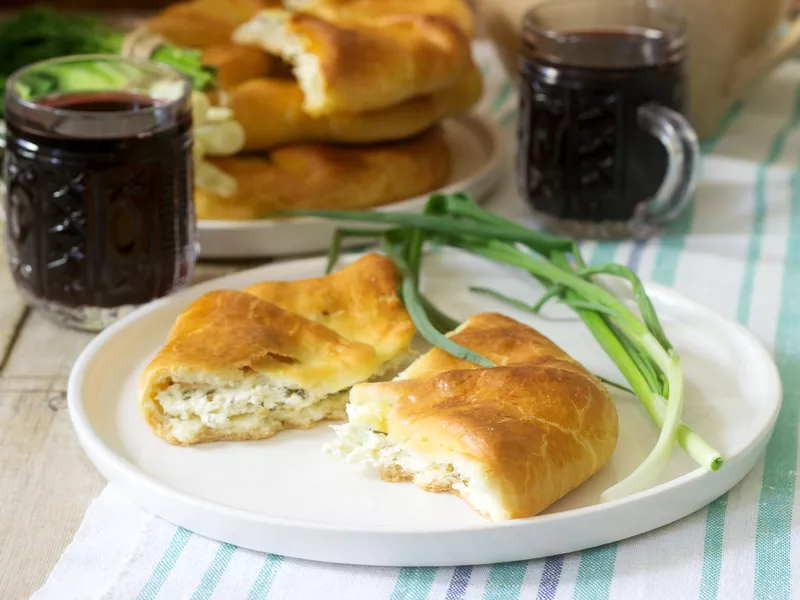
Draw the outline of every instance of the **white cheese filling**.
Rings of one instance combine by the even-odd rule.
[[[323,76],[319,57],[306,51],[306,45],[301,37],[289,31],[289,17],[284,13],[278,13],[271,11],[263,11],[247,22],[239,26],[234,33],[233,40],[241,44],[256,44],[271,53],[277,53],[287,62],[293,65],[293,73],[304,94],[306,109],[319,109],[324,102],[325,82]]]
[[[471,461],[458,454],[436,457],[425,456],[412,451],[403,444],[389,440],[386,434],[374,431],[366,427],[348,423],[331,426],[338,438],[324,447],[324,452],[348,464],[363,465],[381,470],[398,467],[412,476],[414,484],[424,487],[450,488],[456,492],[479,512],[491,518],[502,518],[506,511],[500,504],[491,489],[482,465],[475,461]],[[348,405],[348,414],[354,406]]]
[[[215,388],[205,385],[192,385],[173,383],[155,397],[162,407],[165,414],[176,419],[185,420],[199,419],[202,424],[214,428],[225,427],[231,418],[265,411],[296,412],[312,406],[331,395],[315,395],[300,389],[293,389],[273,383],[261,381],[245,382],[235,388]]]

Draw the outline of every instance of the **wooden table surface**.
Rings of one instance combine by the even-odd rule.
[[[66,404],[66,384],[72,364],[93,336],[57,326],[26,307],[13,285],[4,256],[0,249],[0,600],[23,600],[40,587],[75,533],[89,504],[106,483],[81,450],[71,425]],[[195,283],[253,265],[224,263],[214,264],[200,263],[196,269]]]

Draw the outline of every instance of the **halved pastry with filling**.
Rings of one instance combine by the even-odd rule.
[[[376,467],[386,481],[412,481],[427,491],[455,493],[468,502],[473,509],[494,521],[534,516],[586,480],[608,461],[618,441],[617,411],[604,385],[550,340],[529,327],[496,313],[475,314],[449,337],[496,363],[497,367],[485,369],[434,348],[409,367],[393,382],[359,384],[351,390],[347,424],[334,427],[338,439],[325,449],[348,462]]]
[[[233,35],[233,42],[244,45],[254,45],[282,58],[293,67],[292,71],[304,95],[303,110],[313,116],[361,112],[382,109],[415,97],[436,92],[452,86],[467,73],[472,61],[469,39],[454,21],[441,15],[425,14],[397,14],[362,22],[351,21],[334,23],[307,13],[267,9],[237,28]]]
[[[291,148],[298,144],[325,144],[331,147],[350,145],[381,144],[385,142],[400,142],[400,147],[406,147],[403,141],[421,134],[444,119],[464,113],[477,103],[483,92],[482,76],[474,61],[470,61],[465,73],[452,84],[432,93],[416,96],[400,103],[383,108],[364,112],[335,113],[330,115],[312,116],[303,111],[303,93],[296,81],[274,77],[256,77],[231,88],[228,100],[236,121],[241,124],[246,134],[245,150],[252,152]]]
[[[326,419],[343,419],[349,390],[354,384],[397,372],[397,366],[406,356],[415,330],[408,315],[392,289],[395,271],[369,257],[334,275],[305,281],[277,284],[272,290],[276,304],[249,293],[229,290],[216,291],[201,296],[178,317],[165,344],[142,374],[139,403],[145,418],[156,434],[171,443],[180,445],[223,440],[247,440],[267,438],[284,428],[304,428]],[[355,304],[334,291],[340,283],[350,282],[353,294],[360,285],[363,296],[373,296],[373,313],[364,297]],[[270,285],[255,292],[269,295]],[[328,326],[320,322],[326,313],[330,316]],[[311,318],[292,312],[292,308],[305,313]],[[362,270],[371,266],[372,277]],[[362,284],[377,283],[367,290]]]

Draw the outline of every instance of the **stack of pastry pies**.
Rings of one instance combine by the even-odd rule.
[[[367,208],[423,194],[444,185],[450,174],[450,151],[440,121],[464,112],[476,103],[482,92],[482,80],[471,55],[470,40],[473,34],[473,14],[464,0],[200,0],[170,6],[147,22],[147,28],[176,44],[202,49],[206,63],[217,67],[221,91],[215,100],[228,107],[245,131],[244,151],[232,157],[212,159],[213,164],[236,180],[236,191],[226,196],[212,190],[197,190],[197,214],[200,219],[252,219],[276,210],[291,208]]]
[[[157,436],[176,445],[270,438],[282,429],[311,427],[323,420],[346,421],[334,427],[336,436],[325,448],[326,454],[378,471],[386,481],[411,481],[427,491],[455,493],[488,519],[502,520],[534,516],[600,470],[615,450],[618,433],[617,411],[604,385],[554,343],[530,327],[494,312],[474,315],[448,336],[458,343],[488,358],[496,367],[484,368],[434,348],[417,357],[414,326],[396,292],[399,274],[392,260],[370,253],[332,275],[307,280],[259,283],[242,291],[220,290],[199,297],[178,317],[165,343],[142,374],[139,403],[144,417]]]

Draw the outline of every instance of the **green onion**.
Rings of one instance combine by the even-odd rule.
[[[625,496],[650,487],[666,467],[677,438],[677,430],[680,423],[680,417],[683,405],[683,376],[678,356],[671,349],[667,351],[647,329],[647,333],[640,332],[632,341],[640,346],[644,352],[661,370],[669,382],[669,396],[661,424],[661,431],[655,447],[633,473],[602,493],[602,499],[609,500]],[[564,254],[557,254],[553,257],[554,263],[566,269],[571,268]],[[602,318],[610,316],[602,311],[579,307],[575,307],[578,313],[590,312]],[[576,294],[568,293],[567,300],[573,299]],[[615,362],[618,357],[611,355]],[[611,315],[612,320],[620,321]],[[630,354],[632,350],[628,349],[626,353]]]
[[[451,247],[523,270],[544,286],[545,294],[533,305],[484,287],[472,287],[471,291],[490,296],[523,310],[537,313],[549,300],[558,300],[578,315],[630,385],[634,393],[660,431],[659,438],[649,455],[629,476],[604,492],[603,499],[608,500],[646,489],[656,481],[666,466],[676,443],[699,464],[710,470],[717,470],[723,465],[723,457],[698,434],[681,421],[684,400],[683,375],[680,359],[669,341],[643,285],[636,274],[622,265],[610,264],[587,268],[575,241],[540,233],[486,211],[465,195],[432,196],[423,214],[359,211],[287,211],[279,214],[291,216],[311,216],[340,221],[374,223],[391,229],[370,229],[368,235],[380,237],[383,251],[397,263],[402,275],[401,296],[421,334],[431,343],[450,353],[485,366],[489,361],[452,342],[443,333],[454,328],[456,322],[439,311],[418,289],[425,243]],[[627,282],[631,289],[638,315],[610,290],[593,279],[597,275],[617,277]],[[336,257],[342,236],[356,235],[356,230],[340,230],[334,238],[331,256]],[[613,382],[602,379],[608,386],[623,387]]]
[[[96,54],[118,54],[122,51],[125,34],[103,24],[96,18],[74,15],[66,16],[51,8],[41,7],[32,7],[18,11],[12,18],[0,21],[0,118],[4,113],[3,93],[7,78],[18,69],[40,61],[71,55]],[[202,63],[202,52],[191,49],[179,48],[166,44],[158,47],[150,59],[172,67],[187,76],[196,90],[204,90],[212,86],[215,79],[215,69]],[[88,78],[97,79],[98,73],[92,71],[90,62],[84,65],[70,63],[68,73],[64,65],[59,66],[60,71],[54,67],[53,74],[57,80],[67,79],[75,80],[79,77],[81,68]],[[59,90],[68,91],[67,86],[57,85]]]
[[[426,312],[438,330],[442,333],[450,332],[456,329],[461,323],[450,317],[441,311],[430,301],[423,295],[419,293],[419,297],[424,307]]]
[[[595,377],[607,386],[613,387],[620,390],[628,393],[635,396],[635,393],[629,388],[623,385],[596,374],[594,374]]]
[[[387,230],[363,229],[336,229],[334,232],[328,254],[328,258],[326,266],[326,274],[330,273],[337,263],[340,253],[343,240],[350,237],[363,238],[373,237],[378,238],[385,234]]]
[[[539,313],[550,300],[563,297],[565,290],[564,286],[560,285],[553,285],[546,293],[542,295],[535,305],[532,308],[532,312]]]
[[[279,216],[309,216],[343,221],[381,223],[421,229],[427,232],[458,236],[473,236],[477,238],[484,238],[488,237],[493,239],[512,242],[519,241],[533,245],[548,244],[542,241],[542,236],[534,231],[515,232],[501,226],[486,225],[465,221],[461,222],[445,217],[422,214],[361,211],[310,210],[290,210],[267,213],[264,217]],[[549,251],[563,249],[562,242],[558,241],[550,244]],[[568,245],[566,249],[572,247]]]
[[[639,277],[630,269],[626,266],[614,264],[607,264],[593,267],[581,269],[580,274],[584,276],[599,274],[615,275],[624,278],[630,283],[634,296],[636,302],[644,321],[653,334],[659,341],[666,350],[670,350],[671,346],[661,326],[659,319]]]
[[[493,362],[464,347],[442,334],[431,322],[425,309],[417,288],[416,279],[410,271],[409,266],[393,246],[386,235],[381,240],[381,247],[386,254],[395,261],[399,268],[402,276],[401,290],[401,296],[412,320],[423,338],[431,344],[457,357],[474,363],[484,367],[491,367],[495,366]]]
[[[537,308],[517,299],[511,297],[489,288],[481,287],[469,287],[468,289],[472,292],[489,296],[520,309],[536,313],[538,312]]]

